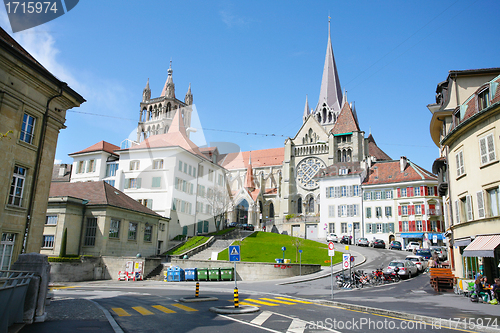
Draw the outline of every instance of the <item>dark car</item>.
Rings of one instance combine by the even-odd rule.
[[[350,244],[350,237],[346,235],[342,236],[342,237],[340,241],[341,244]]]
[[[254,231],[254,226],[250,224],[243,224],[242,227],[243,231],[244,230]]]
[[[371,245],[375,248],[385,248],[386,246],[385,242],[383,241],[385,240],[377,239],[373,241],[373,245]]]
[[[237,222],[232,222],[228,224],[228,227],[236,227],[237,226]]]
[[[402,250],[402,246],[401,242],[397,241],[391,241],[391,243],[389,245],[389,249],[391,249]]]
[[[432,253],[431,250],[425,249],[419,249],[421,250],[416,250],[416,255],[423,257],[428,260],[429,259],[432,257]]]

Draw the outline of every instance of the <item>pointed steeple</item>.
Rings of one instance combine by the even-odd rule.
[[[175,84],[173,83],[172,72],[173,74],[172,65],[172,60],[170,60],[170,66],[168,70],[168,76],[166,82],[162,91],[161,96],[165,96],[168,98],[175,98]]]
[[[250,192],[254,190],[255,188],[255,183],[253,177],[253,170],[251,162],[251,153],[250,151],[249,161],[247,169],[246,177],[245,182],[245,188],[247,188]]]
[[[168,131],[169,134],[174,133],[179,133],[183,135],[183,136],[187,138],[188,137],[183,119],[182,120],[181,114],[182,110],[181,109],[177,109],[177,111],[176,111],[170,127]]]
[[[308,97],[306,94],[306,99],[304,111],[303,118],[303,122],[305,122],[310,112],[310,110],[308,102]]]
[[[333,52],[330,29],[330,20],[329,18],[328,27],[328,38],[326,55],[319,98],[315,112],[320,111],[325,102],[334,112],[338,112],[341,110],[342,102],[342,92],[339,79]]]
[[[188,105],[192,105],[193,101],[193,96],[191,92],[191,83],[189,83],[189,87],[187,92],[185,96],[185,104]]]
[[[151,99],[151,90],[149,84],[149,78],[148,78],[146,86],[144,90],[143,91],[143,102],[145,102]]]

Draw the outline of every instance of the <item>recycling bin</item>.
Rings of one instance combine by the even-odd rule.
[[[220,268],[210,268],[208,274],[210,282],[211,281],[216,281],[220,280]]]
[[[173,267],[173,281],[177,282],[184,281],[185,279],[185,274],[184,270],[179,267],[180,266],[177,266]]]
[[[277,264],[281,264],[284,263],[284,260],[280,258],[276,258],[275,260]]]
[[[173,267],[168,267],[166,272],[164,272],[165,276],[164,281],[169,282],[175,281],[174,280],[174,274]]]
[[[291,263],[291,259],[284,259],[284,263],[287,264]]]
[[[208,276],[209,276],[208,272],[208,268],[198,268],[197,271],[197,275],[198,281],[208,281]]]
[[[234,268],[221,268],[220,271],[220,276],[221,280],[232,281],[234,278]]]
[[[197,268],[186,268],[185,270],[184,268],[185,276],[185,280],[188,281],[196,281],[197,279]]]

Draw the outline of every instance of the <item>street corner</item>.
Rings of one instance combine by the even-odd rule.
[[[228,306],[212,307],[208,310],[210,311],[219,314],[242,314],[258,312],[260,310],[257,306],[242,305],[237,308],[233,306]]]
[[[198,297],[194,296],[192,297],[188,297],[180,298],[179,301],[182,302],[186,303],[197,302],[214,301],[218,301],[218,297],[202,296]]]

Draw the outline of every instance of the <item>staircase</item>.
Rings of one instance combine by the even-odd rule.
[[[229,240],[217,240],[208,248],[196,254],[189,258],[189,259],[200,260],[208,260],[211,258],[212,252],[220,252],[228,247],[235,241],[231,239]]]

